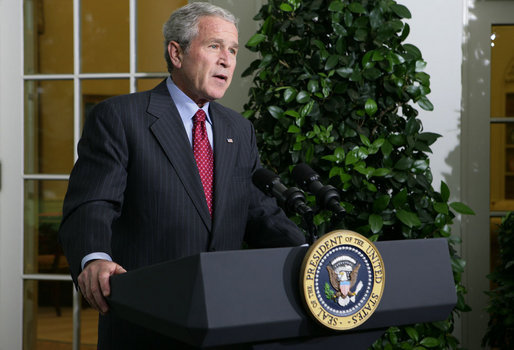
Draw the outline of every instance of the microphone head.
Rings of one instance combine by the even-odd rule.
[[[276,174],[271,171],[264,168],[259,168],[253,173],[252,177],[252,181],[256,187],[257,187],[263,192],[269,196],[272,196],[272,190],[273,184],[280,178]]]
[[[300,163],[294,167],[292,171],[292,175],[295,180],[299,185],[301,187],[305,189],[308,185],[310,182],[319,180],[319,176],[311,167],[304,163]]]

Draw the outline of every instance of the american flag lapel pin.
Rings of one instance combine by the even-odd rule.
[[[228,138],[225,140],[229,143],[233,143],[233,139],[232,138]]]

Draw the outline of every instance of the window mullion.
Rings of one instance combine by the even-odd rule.
[[[130,58],[130,93],[137,91],[137,83],[135,75],[136,71],[137,61],[137,6],[137,0],[130,0],[129,7],[129,36],[130,44],[129,42]]]
[[[80,79],[81,67],[81,0],[73,0],[73,40],[74,82],[74,112],[73,116],[74,120],[74,137],[74,162],[78,159],[77,145],[80,137],[81,121],[81,83]],[[79,350],[81,336],[80,332],[81,322],[81,301],[78,292],[74,291],[72,304],[73,306],[73,313],[72,320],[73,324],[72,347],[73,350]]]

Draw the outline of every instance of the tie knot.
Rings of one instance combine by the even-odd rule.
[[[193,118],[193,122],[204,122],[206,119],[206,113],[201,109],[199,109],[195,114]]]

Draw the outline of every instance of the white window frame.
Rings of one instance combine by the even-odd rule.
[[[484,292],[489,289],[489,280],[485,277],[489,274],[490,250],[490,218],[502,216],[503,212],[490,212],[490,125],[499,122],[497,117],[490,114],[490,99],[491,27],[495,24],[514,23],[514,1],[495,1],[469,0],[467,6],[465,36],[466,43],[463,47],[463,80],[462,157],[462,200],[474,210],[476,215],[467,215],[462,217],[462,254],[466,264],[463,280],[467,288],[466,302],[473,308],[470,312],[462,313],[462,347],[473,349],[478,347],[485,333],[489,316],[485,310],[489,298]],[[501,118],[503,122],[512,122],[511,118]]]
[[[0,1],[0,67],[0,191],[0,338],[0,349],[21,349],[22,329],[22,282],[20,278],[22,270],[22,256],[23,244],[22,219],[23,207],[21,201],[23,197],[23,184],[20,171],[23,158],[21,148],[12,146],[19,144],[23,133],[22,128],[23,110],[23,83],[19,76],[22,70],[22,8],[18,1]]]
[[[23,96],[24,82],[39,80],[73,80],[74,96],[73,100],[74,106],[74,127],[73,131],[74,145],[74,162],[77,158],[77,146],[81,132],[82,109],[81,102],[82,93],[81,88],[81,81],[91,79],[129,79],[130,93],[137,91],[137,78],[161,78],[166,77],[168,73],[136,73],[137,61],[137,0],[129,0],[129,73],[81,73],[80,69],[81,65],[81,0],[73,0],[73,74],[23,74],[23,63],[20,68],[23,82],[21,88],[21,108],[24,109]],[[23,182],[29,180],[39,181],[44,180],[69,180],[69,174],[25,174],[23,167],[23,127],[21,127],[21,142],[20,147],[22,151],[18,161],[23,180],[17,187],[23,191]],[[72,349],[78,350],[80,346],[80,313],[81,297],[78,291],[73,287],[73,338]],[[67,274],[25,274],[20,271],[22,283],[29,280],[34,281],[71,281],[71,276]],[[23,43],[23,0],[20,8],[21,24],[22,28],[19,42]],[[20,269],[22,271],[23,262],[23,252],[18,260]],[[23,193],[19,193],[17,198],[24,198]],[[21,284],[18,295],[22,295],[22,286]],[[23,298],[18,302],[23,308]],[[24,57],[22,45],[20,57]],[[23,203],[20,214],[23,218]],[[20,325],[22,314],[20,310],[20,320],[17,325]],[[23,219],[19,227],[23,227]],[[23,251],[23,241],[20,247]],[[22,109],[20,116],[24,115]],[[22,325],[17,328],[22,330]],[[19,338],[23,338],[20,333]]]

